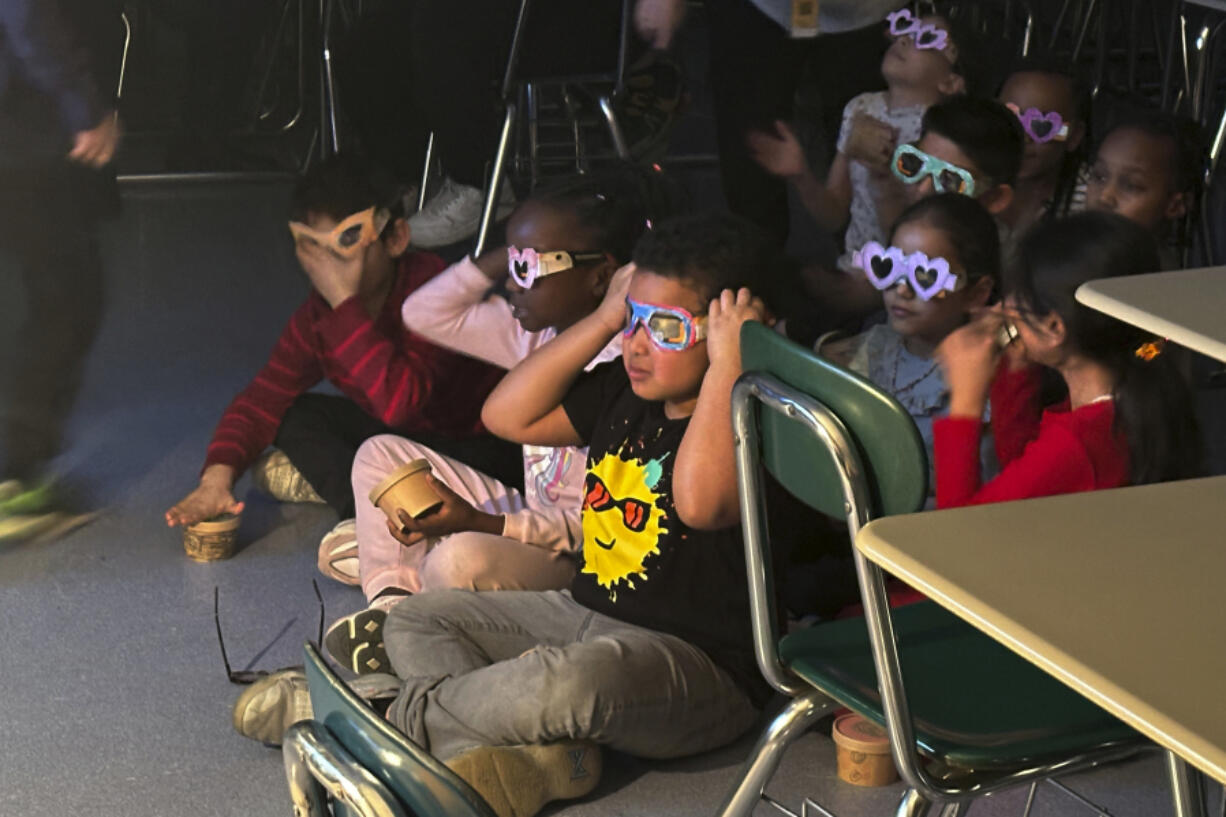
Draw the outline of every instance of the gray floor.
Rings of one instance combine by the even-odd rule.
[[[177,533],[165,528],[161,512],[193,485],[210,432],[226,402],[262,362],[285,319],[307,291],[282,235],[285,188],[280,185],[129,187],[124,216],[106,231],[110,303],[103,335],[96,344],[66,463],[106,513],[91,525],[57,541],[0,550],[0,687],[3,691],[5,728],[0,748],[0,816],[55,817],[72,814],[129,815],[289,815],[279,753],[235,735],[228,720],[237,689],[225,679],[213,629],[212,597],[219,586],[222,624],[234,666],[272,668],[298,662],[302,640],[314,637],[319,614],[312,587],[315,543],[335,518],[319,506],[280,506],[248,491],[241,552],[227,563],[197,564],[184,559]],[[663,765],[613,756],[597,797],[553,811],[570,815],[711,814],[752,742],[752,736],[725,751]],[[836,781],[830,738],[810,733],[791,751],[770,790],[791,808],[810,795],[842,815],[889,814],[899,794],[898,786],[866,791]],[[1169,813],[1159,763],[1150,759],[1082,776],[1077,785],[1120,817]],[[358,591],[320,580],[330,618],[359,605]],[[1034,815],[1090,814],[1053,790],[1043,790]],[[1021,792],[976,804],[974,814],[1021,814]],[[16,298],[0,305],[0,326],[12,328]]]

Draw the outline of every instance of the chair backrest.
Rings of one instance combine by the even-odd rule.
[[[868,510],[872,517],[917,511],[923,507],[927,494],[928,467],[925,447],[912,418],[898,402],[868,380],[823,359],[759,323],[747,321],[741,332],[742,369],[747,372],[767,374],[824,404],[843,422],[855,443],[863,466],[872,506]],[[838,466],[830,450],[807,427],[777,411],[763,411],[759,419],[762,462],[770,473],[788,490],[811,507],[838,519],[846,516],[844,489]]]
[[[416,817],[496,817],[487,803],[461,779],[431,755],[393,727],[362,700],[329,668],[316,649],[309,642],[305,648],[305,667],[314,721],[323,725],[356,763],[371,773]]]

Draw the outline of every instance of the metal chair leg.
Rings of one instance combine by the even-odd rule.
[[[760,799],[764,789],[776,770],[786,748],[818,719],[833,709],[836,703],[821,692],[815,690],[792,700],[772,721],[753,749],[741,773],[717,813],[717,817],[748,817]]]
[[[435,133],[431,131],[428,138],[425,154],[424,166],[419,189],[417,207],[418,211],[423,209],[426,201],[428,185],[432,169]]]
[[[503,182],[505,163],[511,136],[514,130],[517,119],[518,107],[514,101],[507,101],[506,114],[489,183],[477,239],[473,254],[474,257],[479,257],[484,251],[490,228],[494,221]]]
[[[630,159],[630,154],[614,110],[611,97],[606,94],[599,98],[600,108],[606,120],[615,150],[619,158],[625,160]]]
[[[930,814],[933,804],[924,798],[915,789],[908,789],[904,793],[895,813],[896,817],[926,817]]]
[[[1171,787],[1176,817],[1206,817],[1206,797],[1204,776],[1198,771],[1189,766],[1182,758],[1170,751],[1166,751],[1165,756],[1167,772]]]

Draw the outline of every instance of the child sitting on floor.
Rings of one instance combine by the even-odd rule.
[[[1116,117],[1101,142],[1090,168],[1087,186],[1087,209],[1113,212],[1130,219],[1151,232],[1159,240],[1161,269],[1181,268],[1180,223],[1196,206],[1203,169],[1204,142],[1199,127],[1192,121],[1158,111],[1126,109]]]
[[[1136,224],[1112,213],[1089,212],[1037,225],[1021,241],[1015,261],[1005,269],[1003,304],[950,334],[937,351],[950,391],[950,415],[934,423],[938,507],[944,508],[1186,478],[1198,474],[1200,454],[1196,420],[1187,385],[1158,340],[1142,330],[1076,302],[1075,291],[1088,280],[1154,272],[1158,263],[1153,237]],[[1039,414],[1036,379],[1026,370],[1035,364],[1058,371],[1068,390],[1067,400]],[[990,396],[992,407],[992,426],[1002,470],[993,480],[982,480],[978,456],[982,419]],[[1008,323],[1017,337],[1001,353],[1000,332]]]
[[[509,373],[487,402],[483,416],[491,430],[529,445],[589,445],[582,515],[583,561],[569,591],[477,593],[452,589],[412,596],[391,608],[383,628],[369,637],[384,641],[392,666],[404,685],[386,712],[388,720],[470,782],[500,815],[531,816],[551,799],[583,796],[595,786],[601,768],[598,744],[647,758],[680,757],[727,744],[751,727],[768,695],[754,658],[734,464],[730,404],[731,386],[740,373],[739,334],[743,322],[763,318],[766,308],[742,284],[747,281],[769,282],[778,265],[770,241],[750,224],[725,216],[701,216],[660,225],[645,234],[636,248],[634,273],[625,296],[613,290],[597,310],[539,349]],[[303,693],[284,694],[268,685],[266,698],[247,707],[287,726]],[[583,371],[590,360],[620,335],[623,359]]]
[[[999,277],[1000,247],[995,221],[975,200],[955,193],[945,193],[920,200],[899,216],[886,247],[871,241],[857,253],[858,266],[868,282],[882,294],[888,320],[853,338],[819,345],[818,353],[866,377],[894,396],[914,418],[932,462],[932,427],[934,418],[949,411],[949,394],[934,353],[943,339],[989,302]],[[989,440],[984,440],[982,461],[986,470],[995,466]]]
[[[801,144],[789,126],[781,121],[775,123],[775,133],[753,132],[747,137],[752,156],[768,172],[789,181],[820,228],[831,233],[845,228],[844,251],[836,265],[840,273],[858,277],[852,261],[852,253],[869,241],[884,241],[886,232],[878,215],[878,196],[897,195],[897,190],[873,183],[873,177],[888,174],[890,161],[897,145],[919,139],[923,114],[932,103],[965,91],[967,67],[961,46],[970,35],[960,29],[956,33],[942,16],[932,15],[916,18],[905,8],[888,15],[890,35],[895,39],[882,60],[881,71],[888,89],[864,93],[852,99],[844,109],[836,153],[823,183],[810,169]]]
[[[341,157],[316,166],[294,188],[290,226],[297,257],[313,288],[307,300],[291,317],[265,366],[227,408],[209,445],[199,485],[164,514],[169,525],[189,525],[218,514],[243,509],[232,493],[235,481],[267,446],[276,443],[281,456],[271,462],[282,476],[268,486],[278,499],[325,501],[345,520],[353,516],[353,496],[348,477],[358,444],[374,434],[395,430],[420,434],[442,446],[446,439],[480,434],[479,409],[484,398],[502,374],[500,369],[429,343],[400,323],[400,307],[405,297],[443,269],[442,260],[431,254],[407,252],[409,233],[395,189],[384,189],[367,169]],[[506,445],[488,435],[465,446],[473,464],[497,462]],[[342,396],[304,393],[325,378],[339,389]]]
[[[387,606],[406,594],[450,587],[535,590],[569,587],[582,537],[579,519],[586,452],[582,448],[523,446],[524,493],[412,441],[387,434],[367,441],[358,451],[353,470],[353,487],[357,509],[357,545],[320,549],[320,567],[327,575],[356,584],[360,570],[362,589],[374,606]],[[407,298],[402,311],[405,323],[430,340],[507,369],[599,306],[618,268],[629,262],[635,242],[650,225],[669,215],[678,196],[672,183],[659,171],[628,165],[615,169],[582,176],[539,191],[518,207],[506,225],[509,247],[489,252],[476,261],[465,258]],[[418,457],[430,460],[444,504],[439,512],[393,527],[368,498],[369,492],[395,468]],[[589,367],[621,355],[617,338],[589,362]],[[359,614],[331,631],[334,640],[360,628]],[[488,294],[492,285],[506,281],[508,297]]]
[[[1000,220],[1009,233],[1006,243],[1010,249],[1023,232],[1039,220],[1081,211],[1085,206],[1085,182],[1080,177],[1083,168],[1090,101],[1089,89],[1075,74],[1057,63],[1032,59],[1023,62],[1006,78],[997,98],[1018,117],[1026,136],[1023,156],[1010,206],[1001,213]]]

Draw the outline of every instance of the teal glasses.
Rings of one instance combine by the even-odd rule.
[[[682,308],[656,305],[638,302],[626,297],[626,325],[623,331],[624,336],[632,336],[640,324],[644,326],[652,343],[660,349],[672,351],[680,351],[690,348],[705,338],[705,316],[695,316]]]
[[[973,197],[975,188],[974,176],[964,169],[928,154],[909,144],[900,144],[894,152],[891,167],[893,174],[905,184],[917,184],[927,176],[932,177],[935,190],[942,193],[951,192]]]

